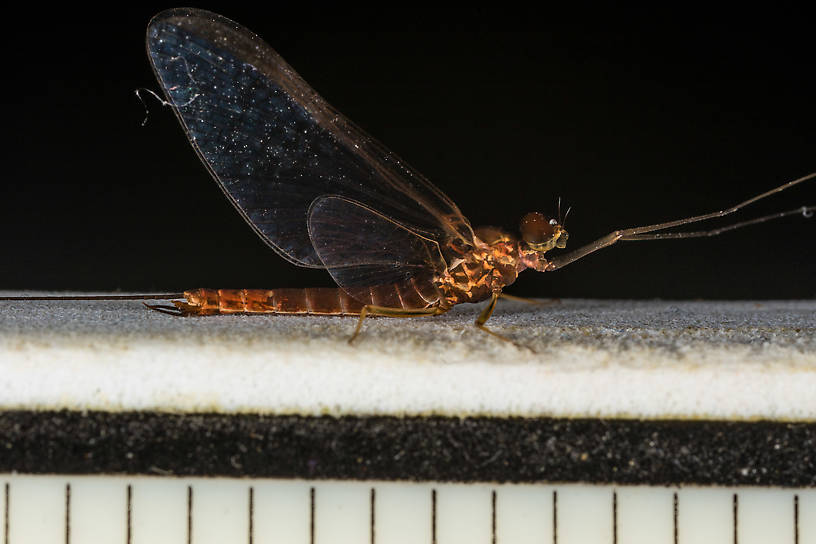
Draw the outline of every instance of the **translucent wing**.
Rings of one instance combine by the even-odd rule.
[[[269,245],[295,264],[312,267],[323,267],[307,233],[307,209],[317,197],[328,194],[339,195],[372,208],[428,238],[441,240],[456,236],[471,244],[473,235],[470,225],[454,203],[432,184],[330,106],[297,75],[276,52],[250,31],[219,15],[197,9],[175,9],[160,13],[148,24],[147,52],[162,88],[185,129],[188,138],[215,180],[246,220]]]
[[[440,296],[433,280],[446,266],[436,242],[360,203],[338,196],[325,196],[316,199],[310,209],[308,225],[314,249],[337,284],[360,302],[395,308],[423,308],[437,304]]]

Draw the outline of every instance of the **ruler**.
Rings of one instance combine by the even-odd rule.
[[[437,544],[734,543],[816,544],[816,489],[811,457],[806,453],[816,431],[812,423],[714,422],[406,417],[326,417],[21,411],[0,413],[4,449],[0,454],[0,509],[3,513],[3,544],[75,543],[146,543]]]
[[[230,544],[234,543],[349,544],[524,544],[645,543],[688,544],[811,544],[816,543],[816,489],[619,486],[568,484],[561,485],[416,483],[372,481],[365,482],[258,479],[37,475],[0,475],[0,509],[3,514],[3,544],[80,543],[90,544]]]

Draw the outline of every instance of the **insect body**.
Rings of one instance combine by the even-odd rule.
[[[515,239],[512,235],[491,227],[476,229],[472,245],[453,242],[440,249],[441,271],[429,283],[418,283],[411,277],[407,283],[396,283],[388,285],[370,285],[366,294],[361,288],[355,291],[356,297],[352,297],[342,289],[320,288],[263,290],[259,289],[200,289],[184,292],[185,300],[175,302],[175,311],[165,307],[154,308],[184,315],[205,315],[239,313],[262,313],[328,315],[360,315],[365,307],[383,315],[440,314],[457,304],[468,302],[479,302],[499,295],[505,287],[513,283],[520,272],[528,268],[544,272],[549,263],[542,255],[544,250],[534,248],[539,245],[564,247],[567,232],[555,221],[547,222],[541,214],[528,214],[523,225],[535,222],[546,224],[549,232],[545,240],[538,243]]]
[[[206,315],[222,313],[253,313],[359,315],[374,315],[406,317],[441,314],[460,303],[492,300],[476,321],[483,328],[504,288],[513,283],[520,272],[528,268],[543,272],[555,270],[617,241],[710,235],[720,232],[654,233],[662,230],[731,213],[748,204],[816,176],[811,174],[725,210],[677,221],[617,231],[572,252],[550,258],[548,251],[566,246],[568,235],[560,220],[532,212],[522,219],[520,238],[492,227],[474,229],[452,200],[420,174],[326,103],[274,50],[248,30],[219,15],[196,9],[173,9],[153,17],[147,31],[147,52],[158,80],[196,152],[224,193],[256,233],[284,258],[299,266],[326,269],[338,285],[339,289],[189,290],[171,306],[150,306],[157,310],[180,315]],[[726,227],[730,228],[813,209],[805,207]]]

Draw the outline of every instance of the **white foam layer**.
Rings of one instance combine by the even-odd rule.
[[[356,320],[347,318],[254,316],[226,316],[180,319],[147,311],[137,302],[0,303],[0,409],[150,410],[330,414],[425,414],[466,415],[816,420],[816,302],[636,302],[576,300],[545,307],[506,302],[489,322],[494,330],[537,352],[497,340],[471,326],[479,307],[463,306],[444,316],[416,319],[371,319],[354,346],[346,344]]]

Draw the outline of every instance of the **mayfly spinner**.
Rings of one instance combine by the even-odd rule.
[[[366,315],[409,317],[441,314],[460,303],[491,300],[475,323],[483,329],[503,289],[514,282],[522,270],[553,271],[620,240],[636,240],[703,235],[699,233],[661,234],[657,231],[728,214],[748,204],[813,177],[796,180],[723,211],[655,225],[618,230],[571,253],[549,258],[548,251],[566,246],[568,235],[560,219],[530,212],[521,219],[521,238],[494,228],[473,228],[454,202],[429,181],[325,102],[275,51],[252,32],[225,18],[202,10],[178,9],[160,13],[148,24],[147,50],[158,81],[203,163],[237,210],[268,245],[295,265],[326,269],[340,288],[304,289],[200,289],[189,291],[171,307],[156,306],[152,308],[182,315],[257,313],[361,316],[358,326]]]
[[[531,212],[521,219],[520,237],[495,228],[474,228],[451,199],[419,173],[325,102],[272,48],[247,29],[219,15],[196,9],[172,9],[154,16],[147,29],[147,53],[161,87],[203,164],[244,219],[270,247],[296,266],[326,269],[340,288],[292,289],[195,289],[177,295],[172,305],[149,305],[154,310],[182,316],[242,313],[360,316],[353,340],[365,316],[413,317],[443,314],[457,304],[490,301],[475,321],[478,327],[490,333],[485,325],[503,291],[523,270],[555,271],[598,250],[622,241],[708,236],[743,226],[793,214],[810,215],[815,207],[802,207],[712,230],[692,232],[662,232],[667,229],[728,215],[754,202],[816,177],[814,172],[723,210],[673,221],[616,231],[571,252],[550,257],[549,250],[566,248],[568,237],[561,218]]]

